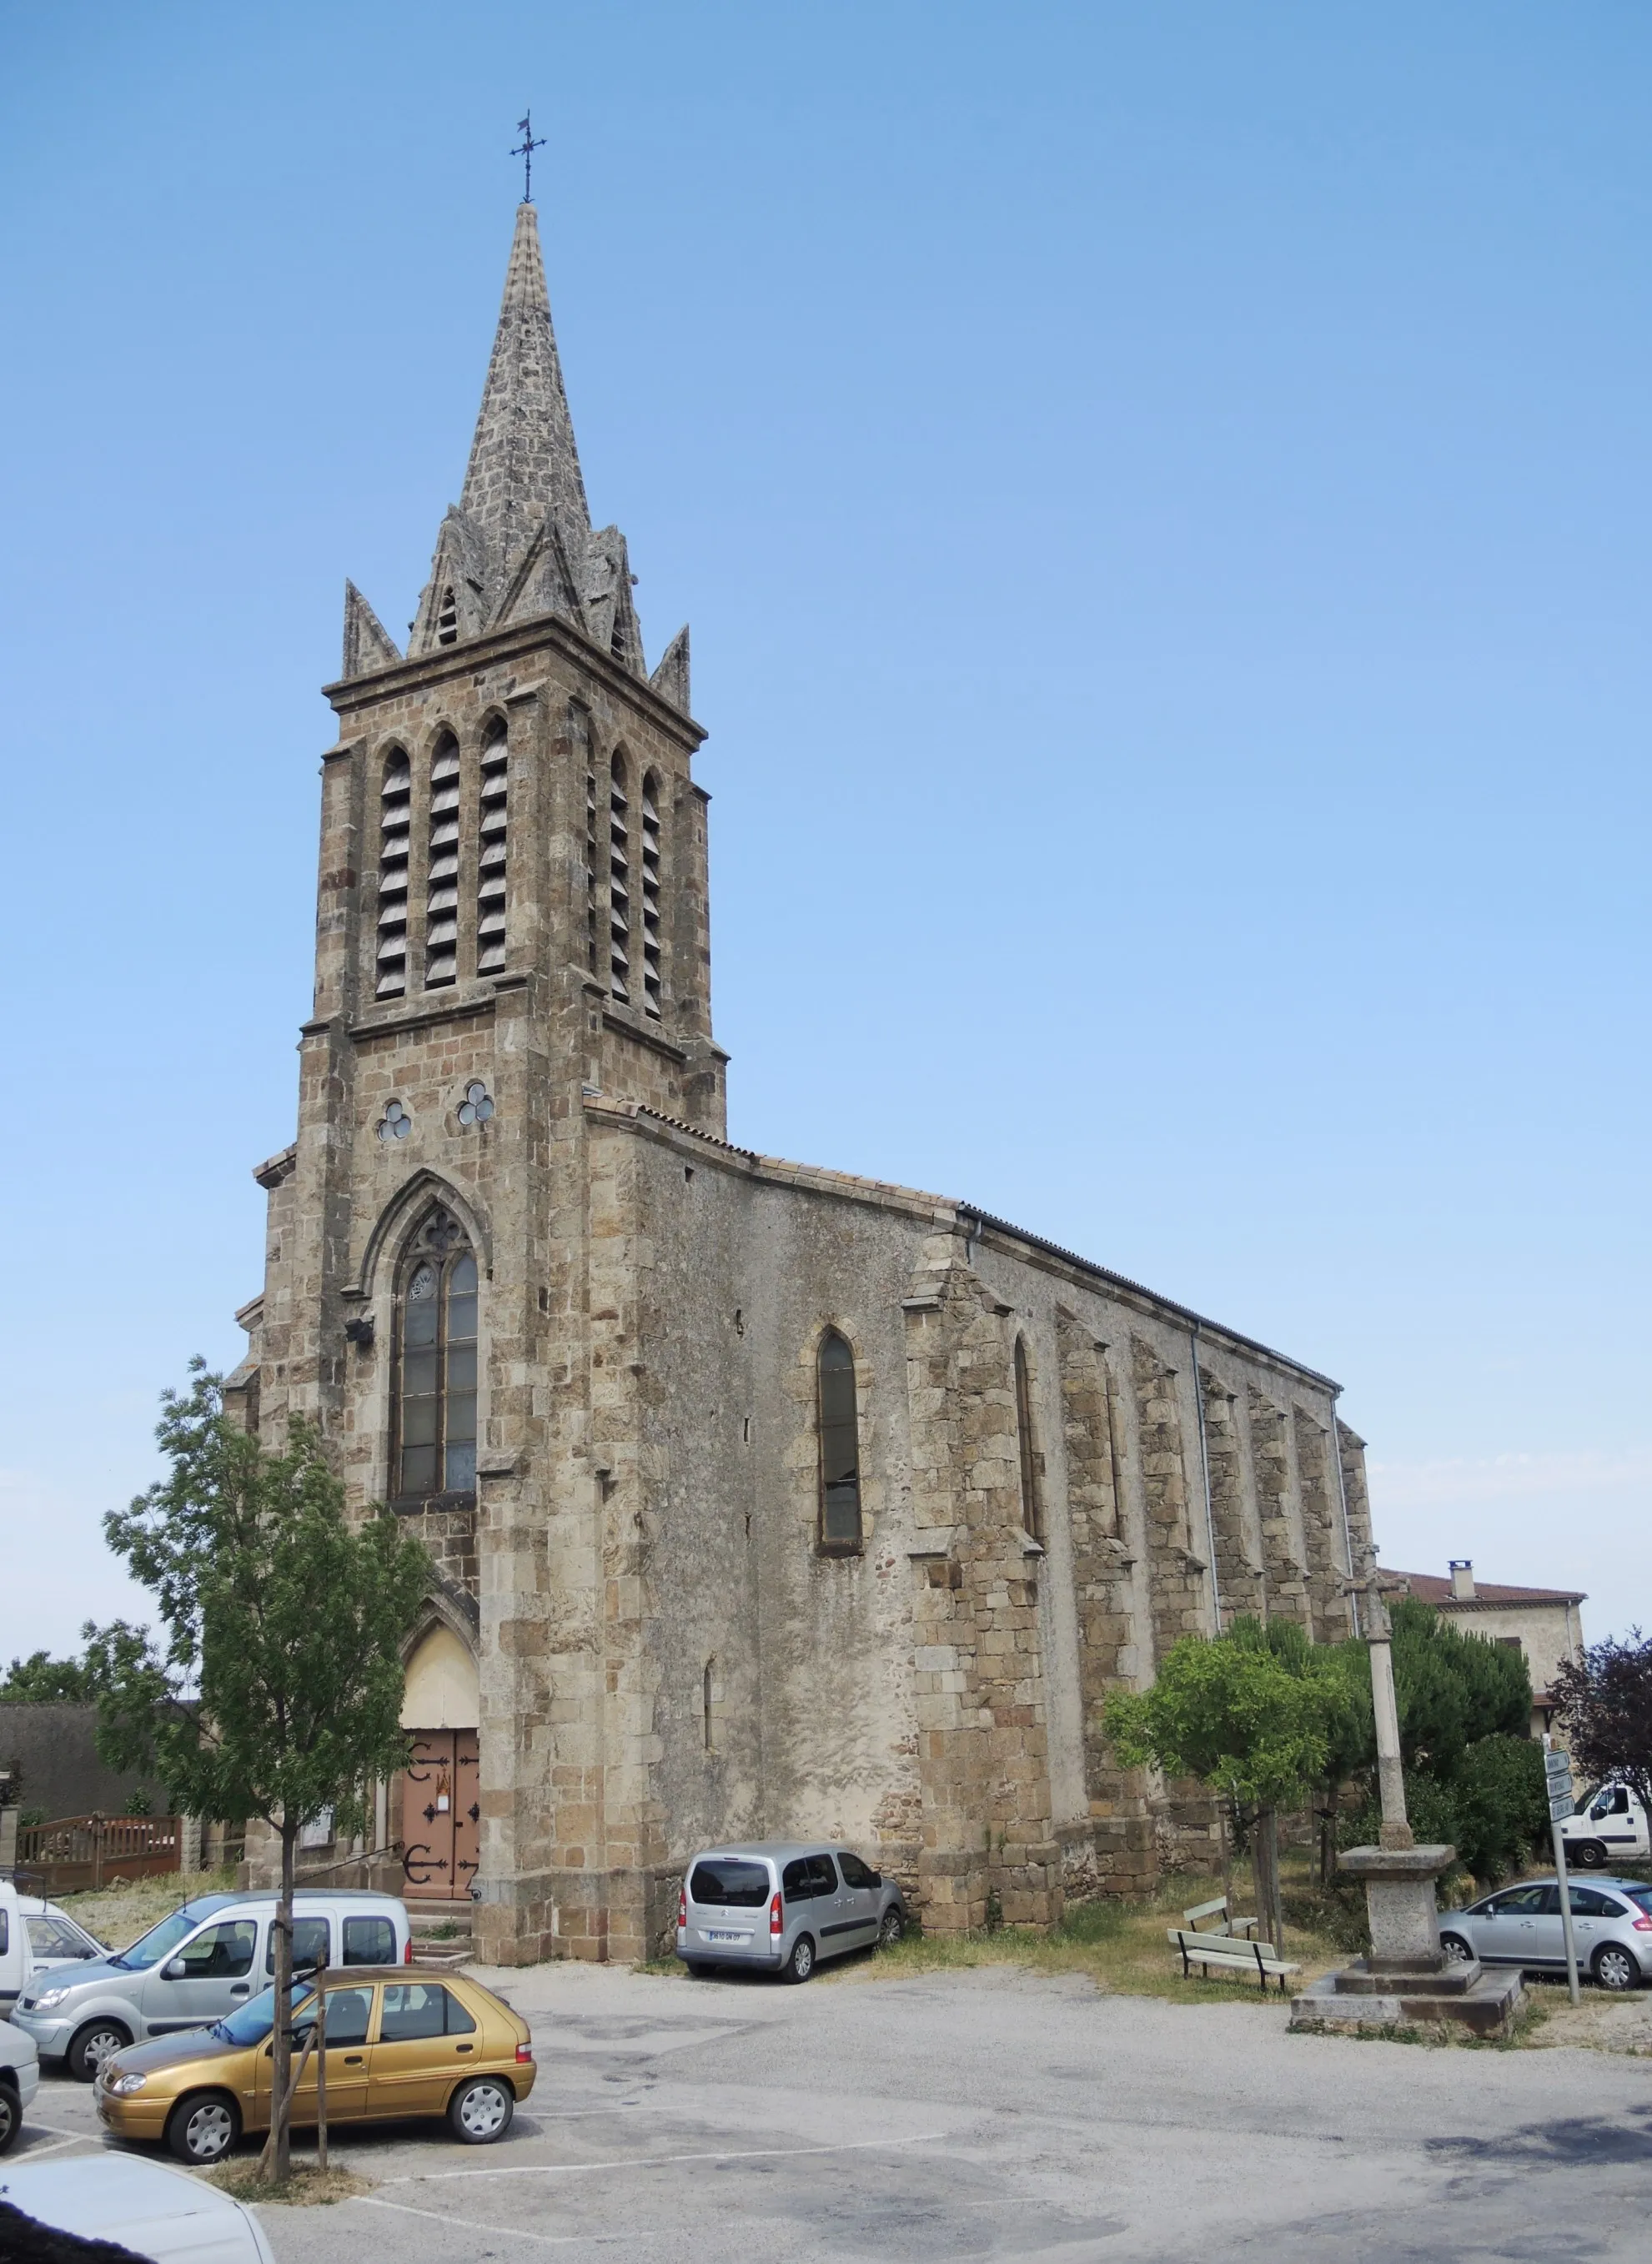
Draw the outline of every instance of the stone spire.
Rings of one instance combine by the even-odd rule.
[[[493,575],[502,575],[515,564],[549,515],[569,559],[583,557],[590,531],[589,512],[552,323],[534,207],[524,201],[518,208],[500,316],[460,507],[484,539]]]

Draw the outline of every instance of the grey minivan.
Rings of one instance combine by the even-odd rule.
[[[275,1962],[271,1927],[277,1900],[272,1893],[224,1893],[205,1895],[179,1907],[124,1951],[72,1967],[50,1969],[29,1981],[10,2016],[14,2025],[33,2037],[41,2059],[64,2059],[72,2076],[91,2082],[105,2057],[130,2043],[212,2023],[265,1987]],[[293,1951],[295,1966],[399,1963],[410,1957],[409,1926],[400,1899],[365,1890],[299,1890],[295,1892]]]
[[[901,1889],[847,1849],[828,1844],[765,1842],[738,1844],[699,1852],[687,1867],[679,1897],[677,1953],[692,1974],[709,1971],[724,1963],[779,1971],[790,1982],[805,1982],[819,1960],[853,1949],[899,1941],[905,1926]]]

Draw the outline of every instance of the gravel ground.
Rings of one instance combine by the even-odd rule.
[[[508,1996],[533,2023],[541,2076],[506,2143],[476,2151],[409,2128],[351,2137],[337,2152],[375,2190],[329,2209],[262,2212],[279,2264],[427,2264],[633,2246],[661,2264],[720,2264],[729,2255],[790,2260],[1058,2260],[1264,2258],[1271,2264],[1414,2264],[1433,2259],[1643,2259],[1652,2200],[1652,2068],[1634,2058],[1558,2043],[1540,2052],[1467,2050],[1288,2035],[1278,2005],[1183,2005],[1099,1992],[1087,1977],[991,1967],[853,1986],[677,1979],[561,1964],[480,1977]],[[55,2079],[44,2085],[20,2154],[97,2143],[86,2091]]]

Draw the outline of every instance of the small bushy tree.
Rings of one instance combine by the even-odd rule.
[[[156,1777],[187,1811],[235,1821],[261,1817],[280,1837],[281,1881],[276,1925],[272,2130],[264,2174],[281,2181],[289,2166],[292,1912],[296,1847],[301,1828],[330,1808],[346,1828],[361,1826],[370,1785],[402,1766],[401,1649],[431,1577],[428,1553],[382,1512],[353,1529],[315,1427],[294,1419],[285,1454],[271,1454],[224,1414],[221,1380],[196,1361],[189,1391],[165,1394],[157,1436],[172,1471],[104,1525],[110,1545],[154,1596],[163,1632],[159,1639],[121,1622],[89,1633],[88,1656],[99,1689],[99,1748],[112,1765]]]
[[[94,1696],[90,1669],[83,1660],[55,1659],[43,1648],[24,1658],[14,1657],[4,1678],[0,1682],[0,1702],[29,1703],[83,1702]]]
[[[1105,1723],[1115,1752],[1125,1767],[1156,1766],[1170,1776],[1195,1776],[1227,1798],[1254,1839],[1259,1917],[1276,1945],[1282,1932],[1277,1854],[1277,1813],[1301,1806],[1324,1774],[1328,1749],[1325,1694],[1318,1677],[1296,1671],[1276,1653],[1255,1622],[1221,1638],[1183,1637],[1166,1652],[1153,1686],[1146,1692],[1113,1691],[1105,1701]]]
[[[1636,1626],[1622,1642],[1611,1639],[1584,1648],[1579,1661],[1563,1663],[1550,1681],[1560,1724],[1569,1743],[1576,1767],[1592,1783],[1612,1779],[1627,1785],[1648,1813],[1652,1813],[1652,1642]]]

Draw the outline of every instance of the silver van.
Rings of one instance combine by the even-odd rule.
[[[728,1846],[698,1853],[688,1865],[679,1896],[677,1953],[692,1973],[707,1972],[724,1963],[779,1971],[789,1982],[805,1982],[819,1960],[857,1948],[899,1941],[906,1924],[900,1889],[850,1850],[826,1844],[765,1842]]]
[[[137,2041],[211,2024],[267,1987],[274,1969],[274,1894],[219,1893],[187,1902],[123,1952],[31,1978],[9,2017],[33,2039],[41,2060],[66,2060],[71,2075],[90,2082],[109,2054]],[[401,1899],[363,1890],[300,1890],[294,1895],[293,1969],[308,1970],[322,1960],[331,1966],[381,1965],[411,1961],[410,1929]]]

